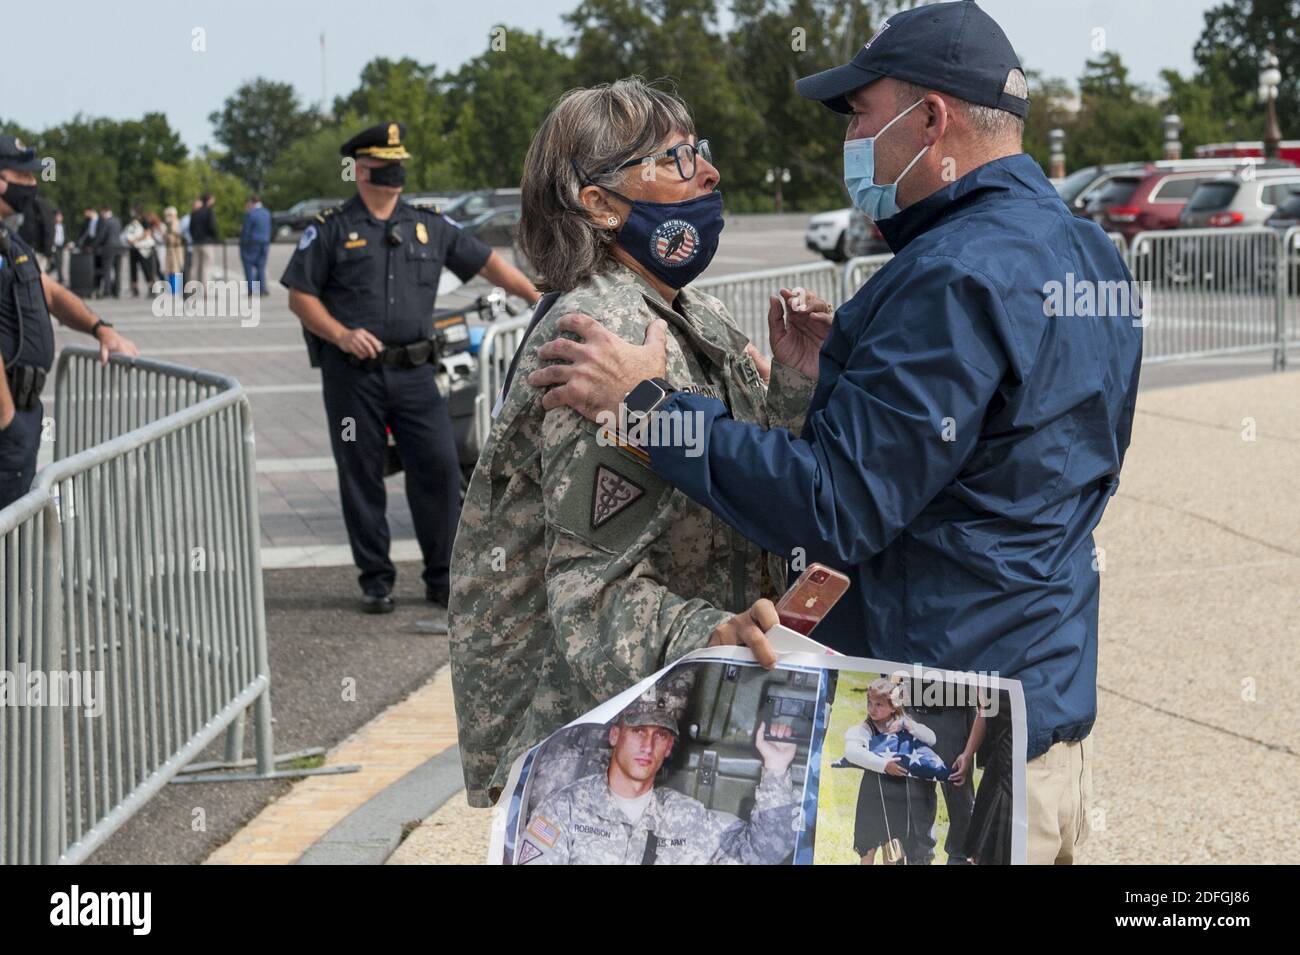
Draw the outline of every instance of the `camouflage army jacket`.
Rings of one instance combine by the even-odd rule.
[[[778,775],[764,770],[755,791],[755,804],[748,824],[725,811],[708,809],[698,800],[657,785],[640,819],[633,825],[616,804],[604,773],[589,775],[551,794],[533,812],[516,857],[521,864],[645,864],[650,834],[654,834],[653,864],[780,864],[794,850],[799,816],[798,799],[788,771]]]
[[[770,389],[744,351],[747,341],[718,300],[688,287],[679,293],[677,311],[630,269],[617,265],[560,297],[523,345],[513,382],[480,455],[465,500],[453,552],[449,612],[452,676],[467,797],[475,807],[494,803],[516,756],[557,729],[677,658],[704,645],[717,625],[761,596],[774,596],[784,584],[784,562],[767,562],[759,549],[624,452],[597,439],[597,426],[566,407],[546,412],[525,377],[540,365],[536,350],[558,335],[555,325],[566,312],[585,313],[628,341],[641,343],[651,321],[662,317],[669,324],[667,374],[675,386],[719,396],[737,420],[800,430],[814,382],[774,362]]]

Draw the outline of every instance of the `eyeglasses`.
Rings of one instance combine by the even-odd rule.
[[[706,162],[712,162],[710,145],[708,139],[703,139],[694,144],[686,142],[677,145],[663,152],[632,159],[608,171],[617,171],[645,163],[656,163],[661,159],[672,158],[675,162],[679,174],[683,181],[692,179],[696,171],[696,156],[702,156]]]

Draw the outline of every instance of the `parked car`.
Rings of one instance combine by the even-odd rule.
[[[464,193],[457,191],[451,192],[423,192],[410,194],[404,193],[402,198],[409,204],[418,208],[430,208],[440,211],[450,205]]]
[[[1109,180],[1084,206],[1089,216],[1108,232],[1120,232],[1129,243],[1140,232],[1177,228],[1184,207],[1200,185],[1227,169],[1221,167],[1191,172],[1181,172],[1162,169],[1147,169],[1134,173],[1124,173]]]
[[[278,239],[286,240],[303,231],[323,209],[341,207],[345,200],[328,198],[314,198],[300,201],[285,211],[272,214],[273,235]]]
[[[493,209],[484,213],[463,226],[464,232],[473,235],[490,246],[511,246],[521,215],[521,207],[516,205]]]
[[[1266,226],[1284,235],[1291,229],[1300,226],[1300,192],[1292,192],[1279,204],[1277,208],[1265,221]],[[1293,293],[1300,288],[1300,230],[1291,237],[1286,253],[1288,268],[1288,294]]]
[[[1254,169],[1238,170],[1222,173],[1199,186],[1180,214],[1179,227],[1186,228],[1230,227],[1239,226],[1247,227],[1262,225],[1292,193],[1300,190],[1300,169]]]
[[[521,202],[521,190],[517,188],[481,190],[464,193],[441,209],[442,213],[457,222],[468,222],[493,209],[505,206],[519,206]]]
[[[1063,200],[1075,215],[1090,219],[1087,206],[1110,181],[1118,177],[1137,174],[1146,171],[1194,172],[1206,169],[1227,170],[1237,165],[1251,165],[1258,169],[1278,167],[1293,167],[1289,161],[1244,157],[1238,158],[1166,160],[1131,162],[1089,166],[1076,170],[1054,185]]]
[[[891,251],[875,222],[858,210],[853,209],[846,237],[846,258],[887,253]]]
[[[846,208],[814,215],[810,218],[805,232],[805,244],[809,250],[820,254],[830,261],[843,262],[847,258],[845,244],[852,209]]]

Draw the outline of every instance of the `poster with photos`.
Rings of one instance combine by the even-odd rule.
[[[903,663],[839,656],[806,638],[777,627],[783,652],[775,669],[764,669],[745,648],[710,648],[690,654],[564,727],[519,757],[497,808],[488,862],[494,864],[1023,864],[1026,850],[1024,700],[1019,682],[987,674],[961,673]]]

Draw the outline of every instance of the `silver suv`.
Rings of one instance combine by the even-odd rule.
[[[1300,168],[1282,169],[1263,169],[1246,167],[1230,172],[1225,172],[1199,185],[1179,216],[1179,228],[1242,227],[1262,225],[1293,192],[1300,192]]]

